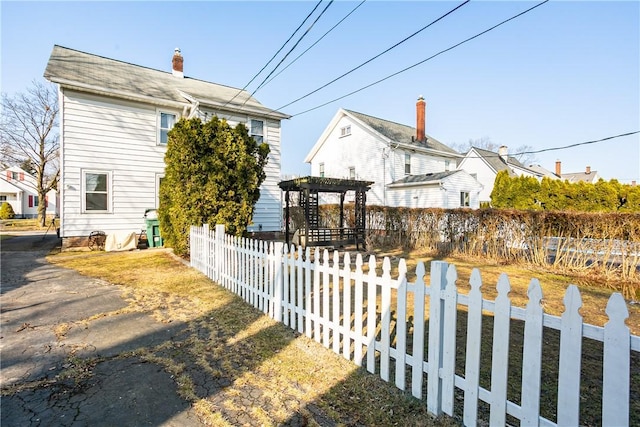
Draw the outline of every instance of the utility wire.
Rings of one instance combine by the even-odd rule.
[[[513,153],[508,153],[508,157],[515,157],[523,155],[534,154],[538,154],[543,152],[556,151],[568,149],[586,145],[593,144],[605,141],[628,136],[639,134],[640,130],[607,137],[596,140],[588,141],[557,147],[548,148],[537,150],[525,151]],[[486,155],[482,156],[470,156],[464,158],[469,158],[478,159],[483,158],[502,157],[500,154],[496,153]],[[475,147],[471,147],[470,150]]]
[[[481,36],[506,23],[523,15],[548,2],[550,0],[544,0],[544,1],[532,7],[485,30],[456,44],[433,55],[427,58],[379,80],[339,97],[312,108],[303,111],[292,115],[291,117],[298,116],[317,109],[350,96],[371,87],[418,66],[434,58],[459,46]],[[299,98],[297,101],[303,98]]]
[[[326,36],[338,26],[352,14],[361,6],[368,0],[363,0],[337,23],[326,32],[316,41],[311,45],[304,51],[295,58],[281,70],[273,76],[270,80],[265,83],[265,85],[270,83],[272,81],[283,72],[292,65],[301,57],[305,54],[317,44]],[[259,89],[256,89],[255,93]]]
[[[302,40],[309,32],[326,11],[332,4],[334,0],[330,0],[326,6],[300,37],[297,41],[289,50],[279,62],[267,76],[263,80],[258,86],[244,102],[242,106],[244,106],[249,99],[262,87],[264,86],[266,81],[273,74],[289,55],[298,45]]]
[[[311,16],[319,6],[323,0],[319,0],[315,6],[307,16],[291,35],[282,45],[278,50],[265,65],[261,68],[241,90],[222,106],[224,107],[230,103],[251,84],[274,59],[284,48],[286,45],[294,36]]]
[[[355,71],[402,44],[452,13],[471,1],[467,0],[462,3],[453,9],[428,24],[407,37],[361,64],[343,74],[327,83],[312,91],[276,109],[280,110],[297,102],[311,95],[332,84]]]

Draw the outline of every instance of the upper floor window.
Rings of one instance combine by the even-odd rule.
[[[460,192],[460,207],[469,207],[470,205],[470,201],[469,192]]]
[[[349,179],[355,179],[356,177],[355,171],[355,167],[349,167]]]
[[[325,175],[325,167],[324,163],[320,163],[319,166],[319,175],[320,177],[324,177]]]
[[[405,174],[411,174],[411,156],[409,153],[405,153],[405,162],[404,160],[405,168]]]
[[[176,114],[164,112],[159,112],[158,137],[158,144],[167,144],[168,140],[168,133],[174,126],[176,122],[177,116]]]
[[[110,212],[111,177],[111,173],[102,171],[83,171],[82,194],[83,212]]]
[[[250,135],[255,139],[258,144],[262,143],[264,139],[264,122],[261,120],[250,119]]]
[[[445,160],[445,171],[449,171],[450,169],[450,160]]]
[[[342,137],[347,136],[351,134],[351,127],[352,126],[348,125],[343,127],[340,129],[340,136]]]

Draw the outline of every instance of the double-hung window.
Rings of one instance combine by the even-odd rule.
[[[168,132],[173,128],[175,124],[177,119],[177,115],[173,113],[164,112],[160,111],[158,118],[158,143],[162,145],[166,145],[168,141]]]
[[[86,170],[82,172],[82,207],[83,212],[111,212],[111,184],[112,186],[111,172]]]
[[[324,177],[325,175],[325,165],[324,163],[320,163],[319,166],[319,175],[320,177]]]
[[[470,203],[469,192],[460,192],[460,207],[469,207],[470,205]]]
[[[411,174],[411,156],[409,153],[405,153],[405,162],[404,160],[405,168],[405,174]]]
[[[250,121],[250,135],[255,139],[258,144],[261,144],[264,140],[264,121],[260,120],[252,119]]]
[[[348,125],[340,128],[340,136],[343,137],[351,135],[351,127],[352,126]]]
[[[356,178],[355,167],[353,166],[351,167],[349,167],[349,179],[354,180]]]

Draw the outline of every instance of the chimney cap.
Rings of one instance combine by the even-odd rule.
[[[181,51],[179,47],[176,47],[174,50],[174,54],[179,55],[181,54]]]

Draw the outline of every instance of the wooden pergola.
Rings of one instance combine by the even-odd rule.
[[[373,182],[356,180],[308,176],[280,182],[279,186],[285,193],[285,235],[286,243],[290,244],[290,191],[299,192],[299,206],[304,209],[304,226],[299,236],[304,238],[303,246],[343,246],[349,244],[355,244],[358,250],[360,243],[366,249],[365,240],[366,194]],[[338,228],[321,228],[319,222],[319,193],[335,193],[339,194],[340,215]],[[344,207],[345,195],[351,191],[355,192],[355,222],[354,227],[344,227]]]

